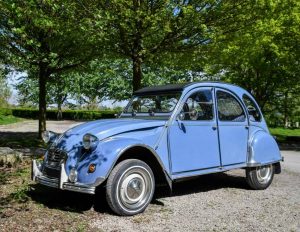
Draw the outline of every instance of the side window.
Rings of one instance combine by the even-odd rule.
[[[255,104],[251,98],[246,95],[243,95],[243,99],[244,103],[246,106],[248,111],[249,117],[250,120],[253,121],[257,121],[255,122],[261,121],[261,115],[258,109],[256,104]]]
[[[246,117],[244,111],[242,107],[236,99],[235,97],[230,94],[226,92],[221,91],[217,91],[217,96],[218,114],[219,120],[222,121],[242,122],[245,121]]]
[[[213,106],[212,91],[207,89],[203,90],[200,90],[190,95],[184,104],[181,112],[182,120],[199,120],[197,121],[212,120],[214,117],[213,110]]]

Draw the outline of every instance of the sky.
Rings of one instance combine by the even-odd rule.
[[[12,94],[9,100],[9,103],[15,105],[19,104],[18,103],[17,97],[18,95],[18,91],[14,86],[18,83],[20,82],[20,78],[25,76],[28,74],[25,72],[21,72],[13,71],[15,72],[11,72],[8,76],[8,84],[12,92]],[[128,101],[120,101],[110,100],[106,100],[102,102],[101,101],[100,106],[102,106],[111,108],[116,107],[124,107],[127,105]],[[73,99],[68,99],[68,101],[74,104],[76,104],[76,101]]]
[[[15,72],[11,72],[8,76],[8,85],[10,88],[12,92],[12,94],[9,100],[9,103],[11,104],[15,104],[19,103],[17,101],[18,92],[15,88],[14,85],[18,83],[21,80],[17,80],[21,77],[25,75],[28,75],[24,72],[19,72],[13,71]]]

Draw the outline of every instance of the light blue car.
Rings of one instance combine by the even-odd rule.
[[[246,169],[246,180],[252,189],[266,189],[271,183],[274,175],[281,172],[280,162],[282,158],[277,144],[269,132],[266,123],[258,106],[254,99],[246,90],[231,84],[212,82],[200,82],[196,83],[178,84],[143,88],[135,92],[131,100],[117,119],[91,121],[75,127],[60,135],[48,131],[44,132],[44,141],[50,144],[41,163],[33,159],[32,170],[32,179],[41,184],[56,188],[90,194],[95,194],[96,187],[105,186],[107,200],[112,210],[118,215],[133,215],[143,212],[151,201],[157,185],[166,184],[172,189],[172,182],[209,173],[223,172],[228,170],[242,168]]]

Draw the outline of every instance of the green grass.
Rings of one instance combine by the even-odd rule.
[[[300,129],[294,129],[278,128],[269,128],[270,131],[273,136],[276,136],[277,140],[280,141],[287,141],[289,137],[299,137],[300,139]]]
[[[22,119],[16,117],[11,115],[1,115],[0,113],[0,125],[3,125],[10,124],[22,121]]]

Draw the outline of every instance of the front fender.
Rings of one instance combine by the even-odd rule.
[[[282,160],[281,154],[278,146],[274,138],[270,134],[263,130],[259,130],[254,133],[250,139],[248,160],[247,162],[247,166],[258,166],[266,164],[274,163],[278,162]]]
[[[147,145],[142,143],[143,142],[137,139],[127,138],[110,138],[100,142],[96,149],[88,154],[86,154],[84,159],[78,163],[78,180],[79,182],[96,186],[98,183],[102,183],[109,175],[114,166],[118,159],[126,150],[135,146],[139,146],[144,147],[151,151],[156,158],[160,164],[163,170],[165,170],[162,162],[159,157],[153,149]],[[93,162],[96,166],[96,170],[92,173],[88,173],[88,166]]]

